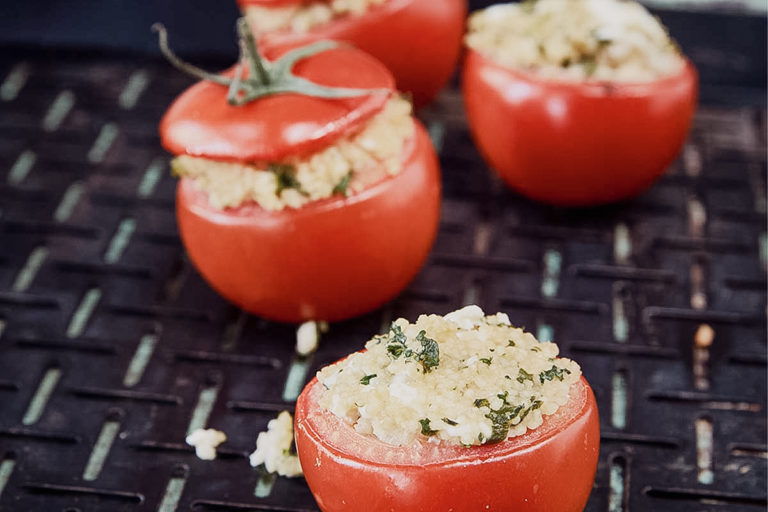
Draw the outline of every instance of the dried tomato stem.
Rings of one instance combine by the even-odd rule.
[[[241,58],[244,54],[248,62],[250,70],[250,76],[257,77],[262,85],[268,85],[272,82],[270,74],[267,69],[266,60],[259,52],[256,41],[245,18],[242,17],[237,20],[237,29],[241,44]]]
[[[220,75],[208,72],[182,60],[171,50],[168,44],[168,40],[167,31],[164,25],[160,23],[156,23],[152,25],[151,29],[158,33],[158,42],[161,52],[172,65],[178,69],[186,73],[201,79],[217,83],[223,85],[230,85],[230,80]]]

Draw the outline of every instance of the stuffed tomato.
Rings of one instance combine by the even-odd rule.
[[[309,2],[298,0],[238,0],[239,5],[259,36],[259,43],[266,47],[302,44],[323,39],[346,41],[371,54],[387,66],[395,76],[399,90],[412,94],[416,105],[420,106],[430,102],[450,77],[458,60],[467,9],[466,0],[432,0],[428,2],[416,0],[317,0]]]
[[[242,66],[194,85],[177,99],[160,123],[163,146],[176,155],[171,167],[180,178],[177,190],[177,214],[180,234],[191,260],[210,285],[230,301],[252,313],[277,321],[339,320],[370,311],[397,295],[418,272],[429,252],[437,231],[440,203],[440,185],[438,161],[424,128],[411,116],[409,103],[394,93],[392,76],[383,65],[357,49],[319,42],[315,46],[275,51],[262,60],[255,48]],[[248,49],[247,28],[240,24]],[[254,75],[266,73],[266,80]]]
[[[564,0],[541,0],[532,5],[496,5],[471,17],[462,81],[465,106],[471,134],[487,163],[515,190],[533,199],[564,206],[588,206],[626,199],[643,191],[664,173],[680,151],[689,130],[697,103],[697,74],[692,64],[684,58],[657,20],[636,3],[613,0],[586,0],[577,4]]]
[[[599,447],[599,422],[594,395],[575,362],[559,357],[554,343],[539,343],[529,334],[510,326],[505,314],[486,316],[474,305],[442,317],[424,315],[413,324],[401,319],[394,322],[388,334],[372,338],[364,350],[324,369],[308,384],[297,401],[295,424],[297,450],[306,480],[323,512],[353,510],[380,511],[405,510],[414,512],[487,510],[579,512],[585,507],[596,471]]]

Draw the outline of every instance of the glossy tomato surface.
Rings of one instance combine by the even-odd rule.
[[[438,227],[440,204],[440,179],[437,157],[424,128],[416,121],[415,134],[406,144],[402,171],[347,198],[339,196],[309,203],[299,209],[267,211],[254,204],[221,211],[210,206],[204,193],[197,190],[189,179],[181,179],[177,191],[177,216],[182,239],[192,261],[207,281],[226,298],[249,312],[274,320],[290,322],[309,320],[341,320],[375,309],[399,293],[412,279],[423,264],[433,243]]]
[[[416,106],[422,106],[430,102],[451,76],[458,60],[467,12],[467,0],[388,0],[381,5],[372,7],[362,15],[340,17],[326,24],[315,27],[305,33],[296,33],[289,30],[284,30],[263,34],[259,38],[260,45],[265,48],[281,47],[287,44],[306,43],[322,39],[347,41],[377,58],[391,70],[396,79],[398,89],[412,94]],[[275,2],[268,0],[239,0],[242,9],[250,5],[275,6]],[[290,3],[279,0],[276,5]]]
[[[572,389],[569,401],[535,430],[500,443],[466,448],[458,446],[426,442],[417,447],[396,447],[357,433],[344,421],[317,406],[323,386],[314,378],[299,396],[296,407],[295,432],[298,452],[306,480],[321,509],[326,512],[349,511],[468,512],[472,511],[511,512],[579,512],[584,509],[593,484],[599,452],[599,422],[595,397],[583,377]]]
[[[514,189],[533,199],[564,206],[585,206],[613,202],[634,196],[651,185],[676,158],[688,133],[696,107],[698,90],[697,73],[689,61],[679,74],[647,83],[629,84],[589,82],[572,83],[545,79],[501,66],[473,50],[469,50],[464,63],[462,83],[465,106],[471,133],[486,162]]]

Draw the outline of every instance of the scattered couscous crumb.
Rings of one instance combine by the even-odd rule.
[[[266,7],[253,5],[245,7],[245,14],[254,32],[266,32],[285,29],[289,29],[294,32],[306,32],[319,25],[327,23],[338,17],[363,14],[372,7],[382,4],[388,0],[332,0],[328,2],[305,2],[288,5],[282,5]]]
[[[268,472],[288,477],[294,477],[303,475],[298,456],[292,453],[293,439],[293,419],[290,413],[283,410],[277,417],[268,423],[268,430],[258,434],[255,451],[250,456],[250,463],[253,468],[263,464]]]
[[[207,193],[209,203],[216,208],[236,207],[253,201],[266,210],[281,210],[287,207],[298,208],[309,202],[337,195],[351,195],[388,176],[398,174],[402,167],[402,156],[406,141],[413,136],[414,128],[410,102],[400,97],[394,97],[361,130],[316,153],[266,165],[221,162],[182,154],[171,161],[174,174],[192,179],[197,188]]]
[[[531,72],[544,77],[576,81],[585,80],[629,82],[645,82],[677,73],[682,69],[684,62],[679,50],[659,21],[637,2],[624,0],[529,0],[518,4],[499,4],[477,12],[470,17],[467,45],[504,66]]]
[[[297,329],[296,338],[297,336],[296,347],[296,351],[299,356],[307,356],[316,351],[319,341],[321,333],[327,332],[328,328],[328,322],[321,322],[309,321],[301,324]]]
[[[469,306],[444,316],[422,314],[414,324],[402,318],[393,322],[387,334],[376,336],[366,344],[366,349],[320,371],[317,376],[324,389],[319,400],[319,405],[352,424],[358,433],[372,435],[389,444],[406,445],[417,440],[439,440],[467,446],[498,442],[524,433],[541,425],[545,415],[553,414],[568,401],[570,388],[581,376],[580,367],[572,360],[558,357],[558,346],[551,342],[539,343],[532,334],[510,325],[509,318],[503,313],[486,316],[478,306]]]
[[[214,460],[217,455],[216,448],[228,439],[225,433],[215,429],[202,429],[200,428],[195,430],[186,437],[186,443],[195,448],[195,452],[197,457],[203,460]]]

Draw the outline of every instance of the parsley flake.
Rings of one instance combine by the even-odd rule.
[[[300,183],[296,177],[296,170],[293,165],[289,164],[270,163],[267,170],[275,175],[276,185],[275,193],[279,198],[285,189],[294,189],[303,195],[307,195],[305,191],[302,188]]]
[[[527,372],[522,368],[520,368],[517,380],[519,383],[523,383],[527,380],[534,382],[533,375]]]
[[[438,433],[438,430],[434,430],[430,428],[430,421],[427,417],[423,419],[419,420],[421,427],[421,434],[427,436],[433,436]]]
[[[564,375],[572,373],[568,369],[564,368],[558,368],[557,366],[553,365],[551,369],[545,371],[540,373],[539,378],[542,385],[546,381],[551,381],[556,378],[560,381],[564,381]]]
[[[371,375],[366,375],[360,379],[360,384],[365,385],[369,385],[371,380],[372,379],[378,376],[376,375],[378,374],[369,374]]]

